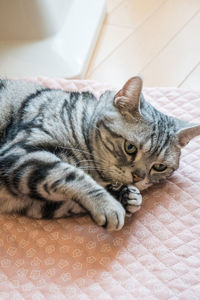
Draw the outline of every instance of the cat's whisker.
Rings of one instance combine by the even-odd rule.
[[[76,151],[87,154],[90,156],[93,156],[90,152],[76,148],[72,147],[60,146],[60,148],[64,148],[63,149]]]
[[[107,169],[103,167],[98,167],[86,165],[84,166],[80,166],[79,169],[86,170],[95,170],[105,172],[107,171]]]
[[[98,168],[94,166],[84,165],[86,166],[81,166],[78,168],[83,169],[89,169],[87,170],[92,169],[102,171],[106,171],[106,168],[100,167]]]
[[[99,162],[105,163],[105,160],[103,159],[98,158],[99,161],[97,161],[95,160],[95,156],[93,154],[83,150],[76,148],[71,147],[67,147],[61,146],[61,148],[68,150],[70,150],[77,151],[81,153],[85,153],[87,154],[92,158],[94,159],[90,160],[85,160],[86,161],[96,162],[94,163],[96,164],[101,163]],[[84,161],[84,160],[82,160],[78,162]]]
[[[84,162],[94,162],[94,160],[80,160],[79,163]]]
[[[95,163],[95,164],[99,164],[101,161],[101,163],[105,163],[105,160],[101,158],[98,158],[98,161],[96,160],[94,155],[91,153],[87,151],[79,149],[80,148],[69,147],[63,146],[59,146],[62,148],[65,150],[65,149],[67,150],[71,150],[76,151],[82,153],[88,154],[88,155],[94,159],[90,160],[85,160],[86,161],[96,162]],[[80,160],[82,161],[78,161],[80,162],[85,161],[84,160]]]
[[[92,164],[87,166],[95,167],[97,168],[98,166],[98,169],[101,168],[107,169],[103,167],[103,165],[104,161],[101,162],[101,163],[97,161],[93,160],[82,160],[77,164],[80,168],[82,166],[86,166],[87,161],[88,162],[92,162]]]

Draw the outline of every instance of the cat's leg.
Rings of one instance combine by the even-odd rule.
[[[118,188],[113,188],[111,184],[110,186],[107,187],[107,190],[122,204],[126,211],[126,215],[129,216],[134,213],[138,211],[141,207],[142,203],[142,196],[139,190],[135,186],[131,185],[124,185]]]
[[[86,211],[98,225],[106,227],[109,230],[119,230],[124,226],[125,211],[122,205],[101,186],[82,170],[62,161],[52,153],[44,151],[37,151],[29,153],[25,155],[19,155],[19,149],[17,155],[13,153],[10,153],[5,156],[0,158],[0,176],[1,180],[4,180],[5,185],[10,193],[20,198],[26,203],[25,197],[29,198],[28,205],[25,209],[28,212],[32,207],[33,203],[38,203],[38,208],[44,210],[46,204],[51,202],[54,203],[59,203],[59,205],[49,205],[48,208],[52,210],[52,217],[54,217],[58,208],[61,213],[63,205],[63,209],[67,209],[66,201],[74,202],[76,206],[76,210],[78,213],[78,206],[80,206],[80,212]],[[68,211],[63,211],[63,215],[67,215]],[[9,165],[9,169],[5,168]]]

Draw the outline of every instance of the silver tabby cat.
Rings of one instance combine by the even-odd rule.
[[[120,230],[124,224],[125,214],[132,214],[141,207],[142,199],[140,191],[167,178],[178,168],[181,149],[194,137],[200,134],[200,126],[191,125],[161,113],[144,100],[142,93],[142,80],[138,77],[130,78],[117,94],[110,91],[104,93],[98,102],[95,96],[87,92],[76,93],[50,89],[43,86],[23,81],[5,80],[0,80],[0,213],[6,213],[15,212],[35,218],[59,218],[83,213],[87,213],[98,225],[103,226],[110,230]]]

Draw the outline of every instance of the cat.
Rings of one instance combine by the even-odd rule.
[[[193,125],[166,115],[155,109],[150,103],[146,102],[142,93],[142,79],[136,76],[129,79],[119,92],[107,91],[97,100],[94,95],[88,92],[67,92],[46,87],[25,81],[11,80],[0,80],[0,213],[19,213],[36,219],[49,218],[61,218],[73,215],[89,214],[95,223],[110,230],[119,230],[123,227],[126,214],[131,214],[140,209],[142,202],[140,191],[167,178],[178,168],[181,149],[194,137],[200,134],[200,125]]]

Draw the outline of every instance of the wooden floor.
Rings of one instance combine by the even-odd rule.
[[[93,56],[86,77],[88,79],[93,79],[121,86],[130,76],[139,75],[143,76],[145,86],[170,86],[188,88],[192,88],[200,90],[200,0],[107,0],[107,15]]]

